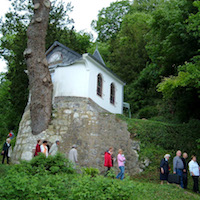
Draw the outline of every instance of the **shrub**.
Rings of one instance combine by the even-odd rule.
[[[83,174],[88,175],[92,176],[90,177],[95,177],[100,174],[100,173],[99,169],[90,167],[91,168],[82,168],[82,170]]]
[[[113,199],[118,200],[125,199],[129,200],[134,190],[133,182],[128,179],[122,181],[118,180],[111,179],[100,176],[93,177],[86,175],[73,174],[57,173],[56,175],[45,173],[43,174],[39,173],[34,175],[27,173],[23,171],[18,172],[17,168],[13,168],[11,172],[1,179],[0,180],[1,187],[0,190],[0,199],[5,200],[9,199],[10,200],[42,200],[40,199],[47,200],[77,200],[92,200],[96,199],[101,200],[108,199],[106,200]],[[57,172],[58,168],[54,168]]]
[[[154,116],[158,115],[158,111],[156,107],[154,106],[147,106],[139,110],[138,115],[139,118],[147,118],[148,119]]]
[[[91,179],[91,177],[89,176],[84,176],[80,179],[79,177],[73,179],[73,186],[71,189],[71,196],[67,198],[72,199],[86,200],[84,199],[90,200],[99,199],[97,200],[102,200],[106,199],[109,200],[113,199],[118,200],[127,199],[125,200],[131,199],[132,193],[133,195],[134,189],[133,182],[127,179],[123,180],[124,181],[110,179],[100,176],[95,177]]]
[[[39,173],[42,174],[49,174],[64,173],[71,174],[75,173],[75,170],[73,164],[61,154],[59,153],[54,156],[49,156],[47,159],[44,154],[41,153],[30,161],[21,161],[21,164],[19,165],[15,165],[13,170],[16,171],[20,172],[22,171],[28,174],[30,174],[34,175]]]
[[[198,135],[198,131],[200,128],[200,121],[198,120],[192,120],[191,119],[189,123],[181,124],[173,124],[155,121],[147,120],[131,119],[127,119],[129,130],[132,134],[132,135],[136,135],[136,139],[137,138],[145,145],[152,144],[156,146],[161,147],[166,150],[175,150],[180,149],[189,153],[198,153],[197,144],[196,140],[200,137]]]
[[[116,177],[116,173],[114,169],[115,168],[111,168],[107,173],[107,175],[106,176],[113,179]]]

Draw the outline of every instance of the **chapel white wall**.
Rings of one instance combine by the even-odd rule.
[[[95,64],[88,59],[87,60],[87,64],[89,68],[90,72],[89,81],[89,89],[88,94],[89,92],[89,98],[90,98],[96,103],[105,109],[112,113],[118,114],[122,114],[123,112],[123,85],[108,72],[107,73],[106,69],[101,67],[101,68],[96,66]],[[102,75],[103,81],[102,97],[101,98],[98,94],[97,96],[97,77],[99,73]],[[111,83],[114,83],[115,87],[115,103],[114,105],[110,103],[110,87]]]
[[[58,67],[55,70],[53,74],[52,79],[54,87],[54,91],[53,95],[54,97],[67,96],[84,97],[88,98],[88,88],[89,76],[89,72],[85,69],[85,65],[81,63],[77,63],[70,66]]]

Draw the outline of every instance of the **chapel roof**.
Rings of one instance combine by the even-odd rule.
[[[98,60],[104,65],[105,65],[105,64],[98,50],[98,47],[96,47],[95,52],[94,50],[93,56]]]
[[[71,53],[79,58],[81,58],[81,54],[78,53],[69,48],[57,41],[55,41],[46,52],[46,57],[55,47],[59,46],[63,48]]]

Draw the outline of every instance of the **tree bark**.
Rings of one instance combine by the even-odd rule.
[[[49,18],[50,4],[50,0],[32,0],[34,5],[34,14],[27,31],[28,42],[27,43],[27,49],[23,52],[26,59],[28,71],[29,80],[29,84],[31,96],[30,108],[31,120],[32,134],[36,135],[47,129],[49,123],[51,119],[52,103],[52,92],[53,88],[50,73],[48,67],[48,63],[46,59],[45,50],[45,41],[47,30]]]

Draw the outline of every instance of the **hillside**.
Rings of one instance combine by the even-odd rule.
[[[159,182],[159,170],[160,162],[163,157],[166,153],[170,153],[171,157],[169,161],[170,167],[171,169],[173,166],[173,158],[175,155],[177,150],[179,149],[183,152],[188,152],[188,157],[187,161],[191,161],[190,160],[191,155],[196,154],[198,163],[199,163],[200,159],[199,150],[199,141],[198,143],[200,125],[199,120],[192,120],[188,123],[178,124],[167,123],[158,121],[143,119],[130,119],[123,116],[117,116],[121,119],[126,121],[128,125],[128,129],[131,133],[131,137],[135,140],[140,140],[140,147],[139,158],[142,163],[147,157],[150,161],[150,165],[140,174],[135,175],[132,179],[139,181],[143,181],[147,183],[151,183],[158,184]],[[188,175],[188,191],[192,191],[193,186],[193,182],[192,178]]]
[[[90,172],[96,172],[90,174],[88,168],[82,169],[83,174],[77,174],[68,161],[59,155],[54,158],[50,157],[45,160],[43,155],[42,155],[35,158],[30,162],[24,162],[21,164],[12,166],[0,165],[0,175],[1,177],[0,182],[1,186],[0,191],[0,199],[3,200],[9,199],[38,200],[42,199],[45,200],[64,200],[68,199],[79,200],[101,200],[105,199],[122,200],[120,199],[130,200],[135,199],[140,200],[178,200],[182,199],[187,200],[194,199],[200,199],[199,196],[190,192],[182,190],[175,185],[161,185],[154,183],[147,183],[142,180],[131,180],[128,176],[122,181],[114,179],[110,177],[106,178],[97,174],[98,172],[93,168]],[[49,168],[53,163],[55,165]],[[66,165],[63,164],[65,160]]]

